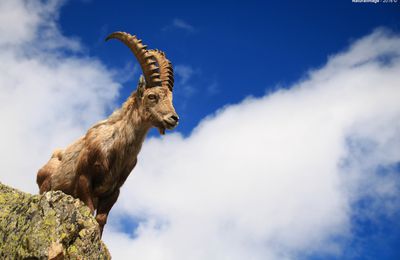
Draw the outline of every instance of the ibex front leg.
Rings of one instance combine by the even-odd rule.
[[[106,224],[109,212],[117,200],[119,195],[120,191],[118,188],[115,192],[110,195],[105,197],[99,198],[98,205],[96,213],[96,219],[99,225],[100,231],[100,235],[102,235],[104,226]]]

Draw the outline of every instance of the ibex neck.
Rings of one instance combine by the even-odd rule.
[[[122,114],[121,121],[121,132],[120,134],[124,135],[126,141],[128,146],[132,145],[140,147],[144,140],[151,126],[148,122],[144,121],[141,115],[139,106],[136,102],[135,97],[130,96],[121,109]]]

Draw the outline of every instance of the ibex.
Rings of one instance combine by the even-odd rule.
[[[99,122],[90,128],[84,136],[80,138],[63,150],[59,149],[55,151],[48,162],[37,173],[37,183],[41,193],[52,190],[59,190],[83,201],[90,209],[93,215],[96,210],[96,219],[99,225],[101,235],[109,213],[119,195],[121,187],[136,164],[139,151],[150,128],[155,127],[159,129],[160,134],[165,134],[165,129],[173,129],[178,123],[179,118],[172,104],[173,76],[172,64],[166,58],[164,53],[158,50],[147,50],[142,41],[127,33],[121,32],[114,32],[105,39],[118,39],[128,46],[140,63],[144,77],[140,77],[137,90],[133,92],[120,109],[116,110],[105,120]]]

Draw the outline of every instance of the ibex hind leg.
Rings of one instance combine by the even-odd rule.
[[[59,149],[58,149],[53,152],[52,156],[46,165],[45,165],[38,171],[37,178],[36,180],[39,187],[40,193],[41,194],[47,191],[51,191],[51,176],[57,171],[59,166],[62,159],[63,150]]]
[[[49,166],[48,168],[46,164],[45,166],[38,171],[37,178],[36,180],[39,187],[39,193],[42,194],[45,192],[50,191],[51,189],[51,179],[53,172]]]
[[[43,167],[38,171],[37,178],[36,180],[39,187],[39,193],[42,194],[45,192],[50,191],[51,189],[51,179],[53,172],[51,167],[48,167],[48,165],[46,165]]]
[[[45,192],[50,191],[51,189],[51,178],[49,177],[45,179],[39,186],[39,193],[42,194]]]

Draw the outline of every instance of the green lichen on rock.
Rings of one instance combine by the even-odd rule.
[[[91,214],[89,209],[80,201],[59,191],[48,192],[41,195],[33,195],[21,192],[6,186],[0,183],[0,259],[111,259],[110,255],[106,247],[100,239],[100,235],[97,222]]]

